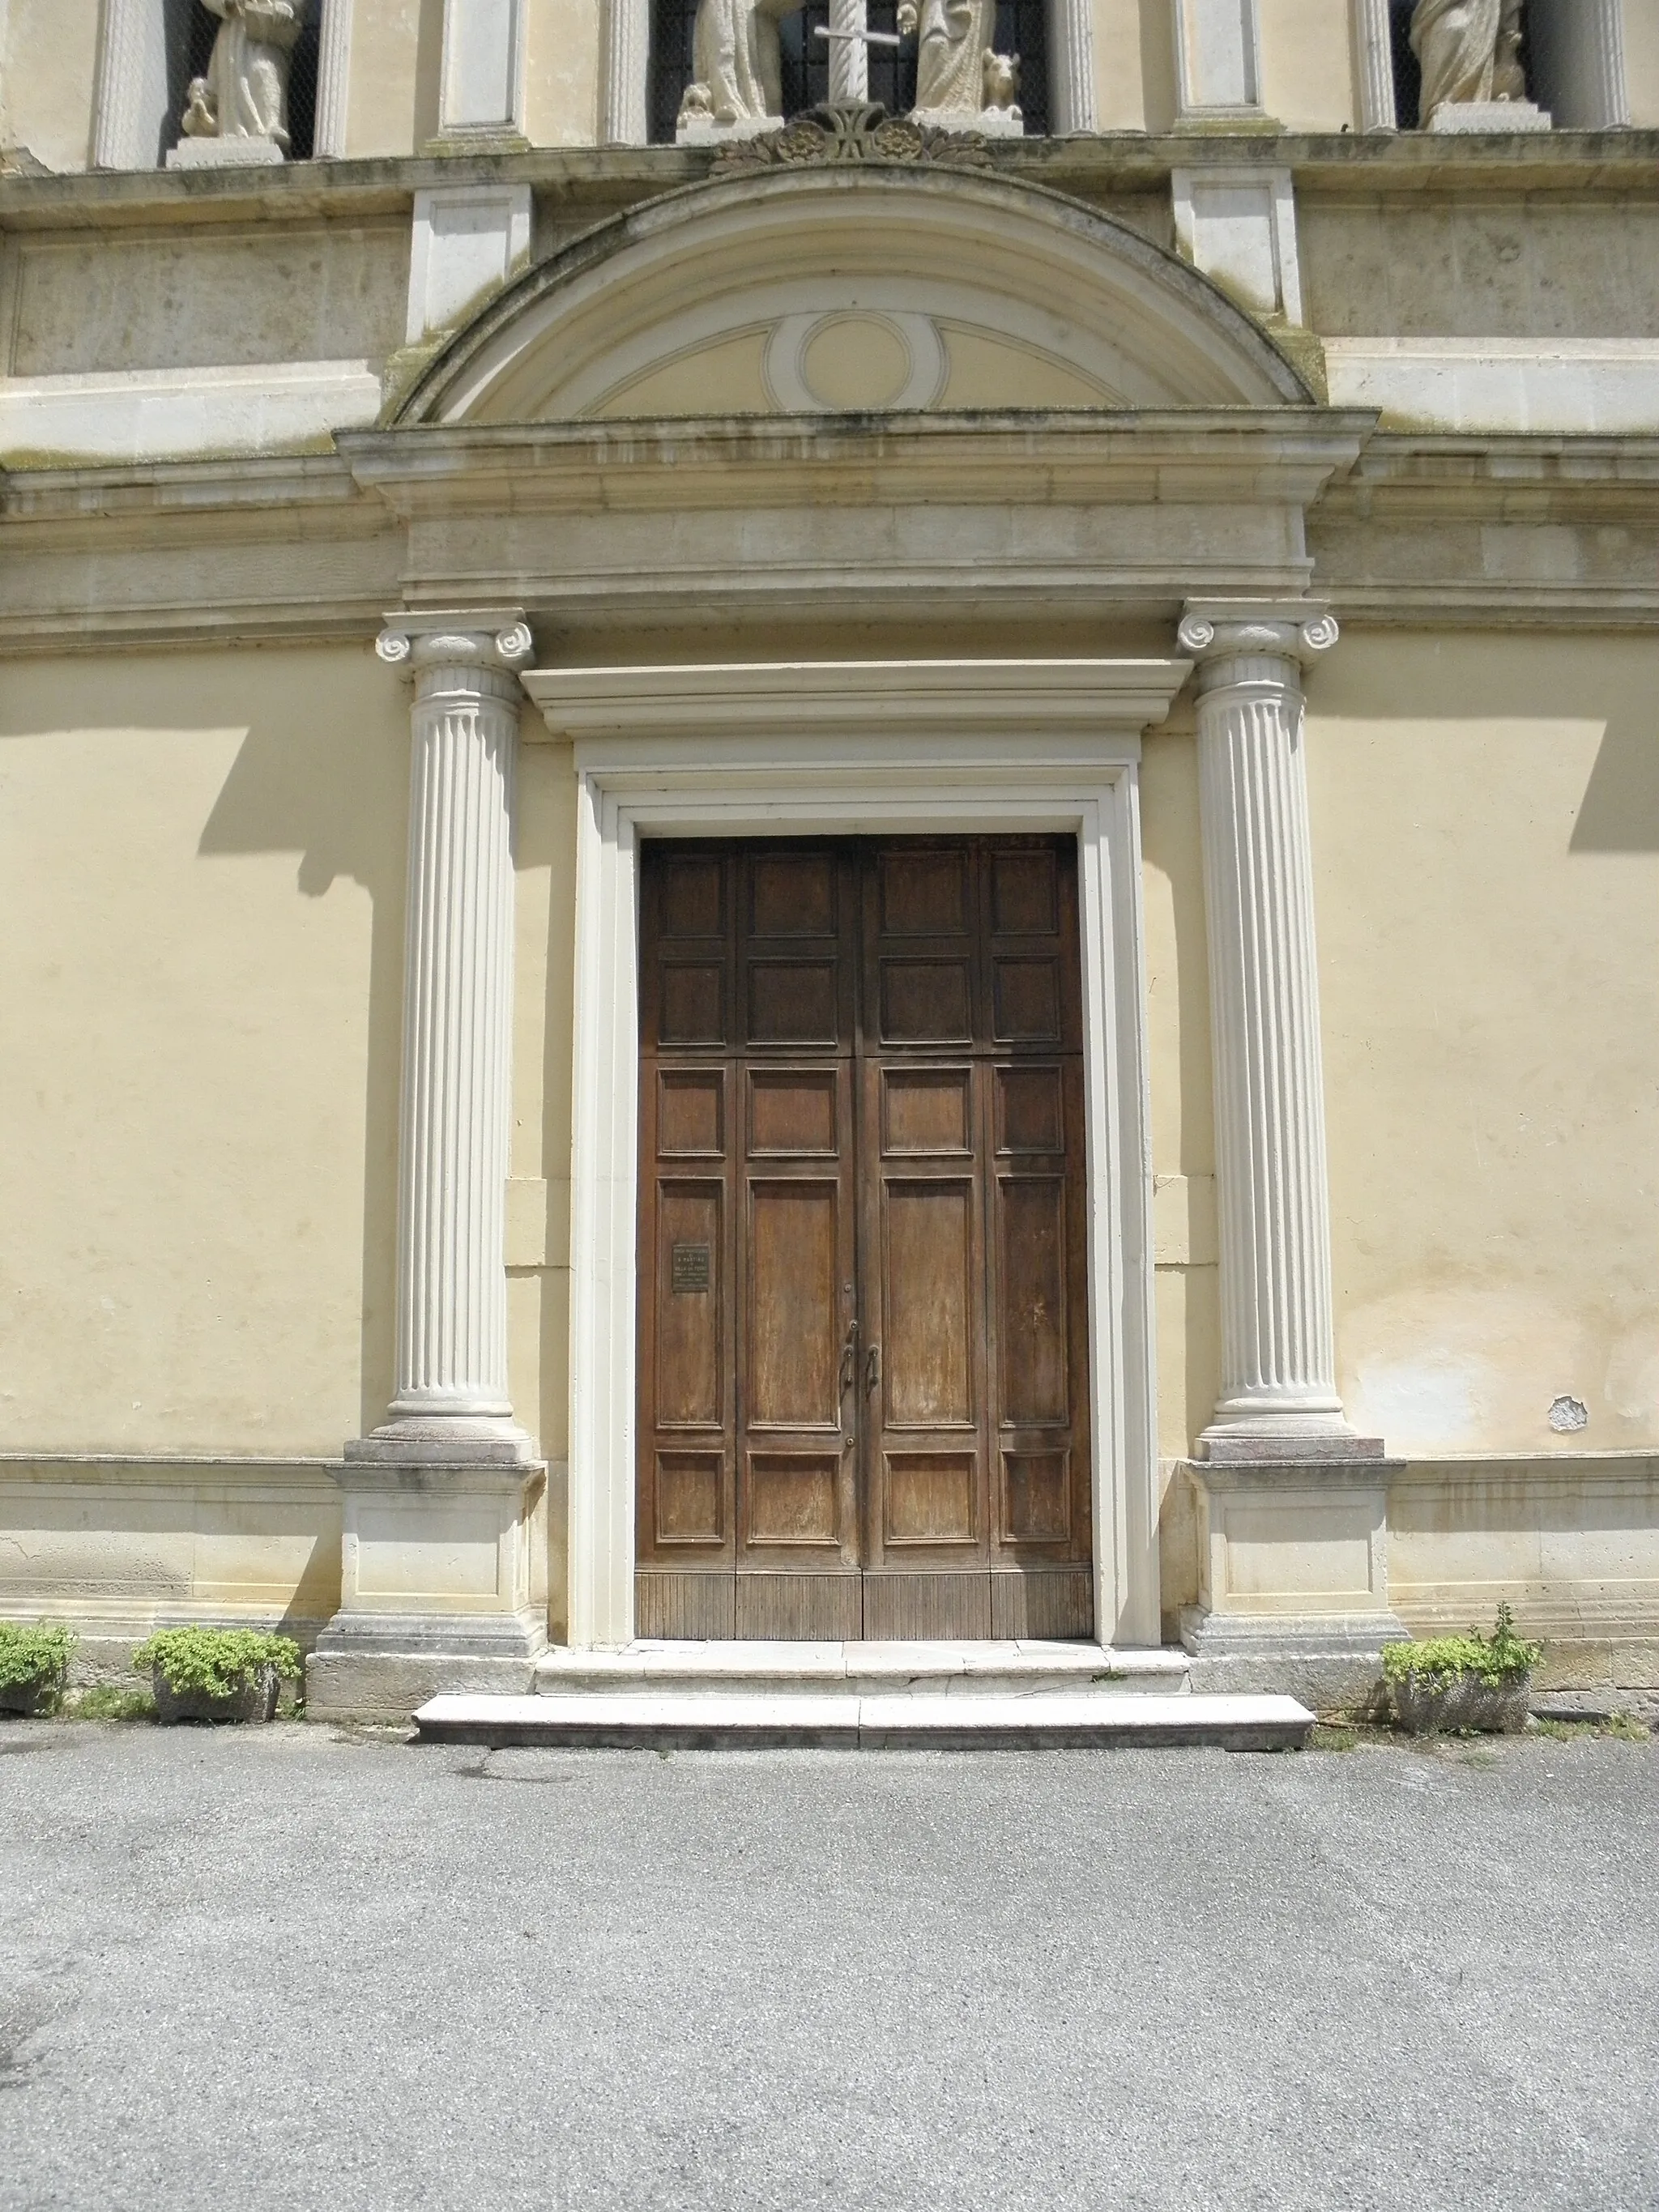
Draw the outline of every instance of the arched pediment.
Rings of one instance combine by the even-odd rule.
[[[848,164],[751,175],[678,191],[601,227],[509,286],[441,351],[397,412],[400,422],[498,424],[627,418],[878,412],[1306,405],[1310,396],[1285,357],[1215,285],[1121,222],[1047,190],[962,170]]]

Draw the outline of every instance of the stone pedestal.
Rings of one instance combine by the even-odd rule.
[[[918,107],[911,112],[909,119],[920,127],[932,127],[955,133],[999,137],[1023,137],[1025,131],[1021,111],[1018,109],[986,108],[980,111]]]
[[[1365,1701],[1380,1678],[1382,1647],[1407,1633],[1389,1605],[1386,1522],[1389,1480],[1402,1463],[1386,1461],[1375,1457],[1243,1463],[1193,1462],[1186,1470],[1197,1492],[1200,1551],[1200,1607],[1182,1618],[1182,1641],[1194,1657],[1193,1686],[1196,1691],[1283,1692],[1325,1710]]]
[[[399,1159],[395,1393],[386,1424],[344,1449],[343,1605],[321,1638],[307,1695],[326,1713],[410,1709],[408,1698],[458,1684],[520,1689],[545,1637],[544,1466],[513,1416],[507,1377],[505,1195],[509,1139],[514,896],[512,827],[520,691],[515,671],[531,658],[531,633],[516,609],[395,616],[377,645],[382,659],[414,675]]]
[[[1528,101],[1496,100],[1479,102],[1443,102],[1434,109],[1426,126],[1431,133],[1452,134],[1549,132],[1553,126],[1552,116]]]
[[[167,165],[169,169],[282,166],[287,157],[275,140],[264,137],[243,136],[236,137],[185,137],[167,152]]]
[[[343,1525],[341,1608],[323,1632],[307,1664],[307,1711],[315,1718],[406,1718],[428,1697],[446,1692],[526,1692],[532,1685],[534,1656],[545,1646],[546,1469],[532,1459],[441,1456],[420,1460],[407,1444],[394,1451],[363,1439],[342,1473]]]
[[[781,116],[750,118],[726,123],[717,122],[712,115],[691,115],[677,121],[676,143],[684,146],[718,145],[771,134],[785,128],[785,118]]]

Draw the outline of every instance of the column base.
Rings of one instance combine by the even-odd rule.
[[[342,1602],[307,1662],[307,1711],[314,1718],[408,1720],[420,1703],[442,1692],[529,1692],[534,1659],[546,1644],[546,1469],[521,1431],[461,1439],[447,1423],[443,1438],[387,1430],[349,1443],[338,1479],[343,1492]]]
[[[1312,1421],[1304,1426],[1274,1428],[1260,1423],[1215,1424],[1203,1431],[1198,1441],[1206,1462],[1211,1465],[1269,1465],[1316,1462],[1379,1462],[1385,1457],[1383,1439],[1361,1437],[1340,1420],[1325,1428]]]
[[[1182,1617],[1182,1643],[1194,1658],[1193,1688],[1206,1692],[1284,1692],[1324,1710],[1369,1703],[1377,1694],[1383,1646],[1408,1634],[1390,1607],[1388,1588],[1386,1519],[1389,1480],[1406,1463],[1384,1460],[1378,1446],[1366,1458],[1351,1451],[1323,1455],[1188,1462],[1200,1504],[1200,1604]]]

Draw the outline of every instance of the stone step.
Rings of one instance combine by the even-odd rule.
[[[1115,1650],[1099,1644],[1044,1641],[812,1643],[639,1641],[618,1651],[550,1650],[535,1665],[535,1689],[540,1695],[720,1691],[733,1695],[872,1697],[890,1694],[996,1697],[1076,1689],[1103,1693],[1182,1694],[1189,1688],[1189,1657],[1182,1650]]]
[[[1292,1698],[1272,1696],[1142,1695],[1127,1698],[1093,1691],[1060,1691],[1009,1697],[895,1692],[864,1697],[825,1693],[745,1695],[708,1689],[526,1697],[440,1695],[417,1711],[416,1724],[422,1740],[502,1747],[692,1749],[816,1747],[842,1749],[1099,1748],[1208,1744],[1236,1751],[1301,1748],[1315,1717]]]

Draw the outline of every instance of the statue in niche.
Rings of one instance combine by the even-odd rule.
[[[781,127],[782,93],[779,21],[800,8],[803,0],[699,0],[694,27],[693,50],[694,82],[687,87],[678,111],[678,137],[727,137]]]
[[[1520,59],[1522,0],[1418,0],[1410,27],[1410,42],[1422,65],[1421,119],[1425,126],[1440,106],[1527,101],[1527,90]]]
[[[268,141],[284,153],[289,152],[288,86],[293,51],[305,27],[310,0],[202,0],[220,21],[206,76],[191,80],[182,128],[188,139],[253,139]]]
[[[915,117],[927,122],[973,118],[975,127],[1015,131],[1024,127],[1013,96],[1018,85],[1018,59],[994,51],[997,0],[900,0],[896,25],[901,35],[918,37]]]

